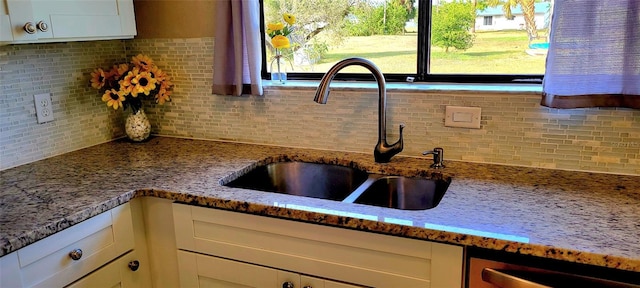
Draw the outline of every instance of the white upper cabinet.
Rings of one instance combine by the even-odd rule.
[[[6,5],[0,5],[0,42],[3,42],[12,41],[13,39],[11,28],[10,18],[9,17]],[[1,3],[4,4],[6,3]]]
[[[132,38],[136,34],[135,18],[133,4],[133,0],[2,0],[4,4],[0,14],[0,41],[7,43],[25,43],[116,39]]]

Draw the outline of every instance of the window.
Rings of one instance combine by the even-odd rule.
[[[319,79],[336,62],[349,57],[362,57],[373,61],[383,72],[388,81],[406,81],[407,77],[412,77],[417,81],[440,82],[485,82],[489,83],[526,82],[540,83],[544,74],[547,30],[550,24],[551,2],[536,2],[532,0],[521,0],[517,6],[509,8],[509,15],[504,11],[502,3],[495,7],[474,7],[473,2],[485,3],[485,1],[419,0],[261,0],[265,29],[267,23],[282,22],[282,13],[290,13],[297,18],[289,36],[291,48],[281,50],[285,59],[289,79]],[[263,77],[269,80],[274,51],[269,36],[265,35]],[[341,72],[337,78],[358,80],[372,78],[363,67],[348,67]],[[532,15],[524,30],[517,21],[506,21],[516,16],[526,20],[525,11]]]
[[[484,21],[483,25],[488,26],[492,25],[493,23],[493,16],[484,16]]]

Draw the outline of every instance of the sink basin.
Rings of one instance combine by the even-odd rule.
[[[407,210],[424,210],[436,207],[444,195],[452,179],[442,180],[373,174],[354,168],[337,165],[302,162],[277,162],[260,166],[223,185],[231,187],[317,198],[339,201],[346,203],[355,203]]]
[[[433,208],[437,206],[444,195],[451,181],[449,177],[448,181],[442,180],[434,180],[419,178],[413,178],[397,176],[385,176],[375,181],[355,199],[354,203],[364,204],[406,210],[423,210]]]
[[[353,168],[336,165],[299,162],[278,162],[258,167],[230,182],[225,186],[241,188],[318,198],[341,201],[358,187],[368,179],[368,173]]]

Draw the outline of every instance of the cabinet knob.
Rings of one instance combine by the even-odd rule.
[[[41,32],[46,32],[48,30],[48,26],[47,23],[43,22],[44,21],[39,21],[36,26]]]
[[[282,284],[282,288],[294,288],[294,284],[291,282],[285,282]]]
[[[37,30],[36,31],[36,26],[31,22],[27,22],[23,27],[24,31],[29,34],[35,34]]]
[[[137,271],[139,269],[140,265],[139,261],[137,260],[132,260],[134,261],[130,261],[128,264],[129,269],[133,271]]]
[[[83,252],[81,249],[75,249],[69,253],[70,258],[74,260],[77,260],[81,259]]]

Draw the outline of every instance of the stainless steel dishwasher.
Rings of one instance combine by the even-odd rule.
[[[591,269],[573,269],[539,268],[528,265],[526,261],[516,264],[499,260],[490,260],[481,258],[469,257],[467,261],[467,288],[545,288],[549,287],[562,288],[640,288],[640,272],[622,271],[615,271],[604,268],[588,267]],[[593,273],[596,269],[599,273]]]

